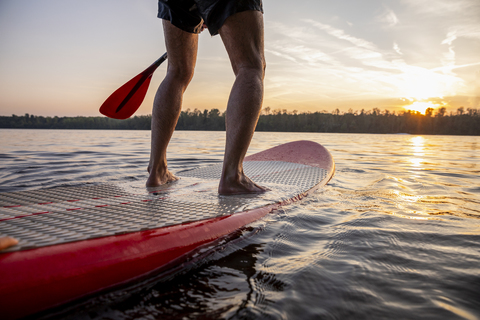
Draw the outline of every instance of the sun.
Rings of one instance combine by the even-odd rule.
[[[439,105],[432,102],[428,102],[416,101],[412,103],[412,104],[404,106],[405,109],[421,113],[421,114],[425,114],[426,110],[429,108],[430,108],[434,109],[439,107]]]
[[[404,72],[400,77],[402,80],[398,86],[403,97],[403,101],[409,103],[409,105],[403,105],[403,109],[425,114],[426,110],[430,108],[435,109],[448,106],[443,99],[447,96],[457,95],[458,91],[464,84],[463,80],[452,74],[447,72],[443,72],[439,69],[428,69],[412,66],[402,65],[400,69]]]

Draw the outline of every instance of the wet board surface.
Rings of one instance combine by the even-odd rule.
[[[0,307],[11,318],[35,313],[139,278],[159,269],[169,267],[200,246],[207,244],[261,218],[278,207],[300,199],[317,188],[326,184],[334,175],[334,162],[329,152],[321,145],[308,141],[299,141],[282,145],[247,157],[244,163],[244,172],[255,182],[271,190],[264,194],[252,195],[218,196],[217,190],[222,164],[178,172],[179,181],[153,189],[128,184],[120,185],[109,184],[72,187],[62,187],[0,194],[0,236],[10,236],[19,240],[18,244],[0,252]]]

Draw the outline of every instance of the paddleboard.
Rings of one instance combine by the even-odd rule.
[[[0,312],[3,319],[17,318],[35,314],[97,294],[109,291],[152,276],[183,264],[200,248],[211,246],[218,240],[263,217],[274,210],[299,200],[328,182],[334,174],[334,161],[327,149],[317,143],[309,141],[298,141],[281,145],[246,157],[244,163],[244,172],[255,182],[271,190],[261,195],[218,196],[217,190],[222,164],[202,167],[176,173],[180,180],[151,190],[138,186],[113,184],[63,187],[0,194],[0,236],[9,236],[19,240],[19,244],[0,251]]]

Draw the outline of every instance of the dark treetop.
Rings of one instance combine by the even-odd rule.
[[[447,114],[445,108],[439,108],[435,114],[433,109],[427,109],[426,115],[411,111],[397,113],[375,109],[368,111],[363,110],[354,112],[351,108],[347,113],[341,113],[338,109],[331,113],[326,111],[299,113],[297,111],[289,112],[285,110],[272,110],[268,107],[263,110],[258,123],[256,131],[289,132],[321,132],[344,133],[399,133],[422,134],[463,135],[480,135],[480,110],[459,108],[453,113]],[[68,129],[106,129],[129,130],[150,130],[151,116],[138,116],[125,120],[117,120],[104,117],[45,117],[26,114],[22,116],[0,116],[0,128]],[[225,130],[225,114],[216,109],[200,111],[187,109],[186,111],[182,111],[176,127],[177,130],[204,130],[221,131]]]

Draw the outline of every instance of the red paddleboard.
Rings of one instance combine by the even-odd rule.
[[[151,276],[179,266],[192,256],[196,249],[214,244],[218,240],[253,222],[280,207],[301,199],[318,188],[324,186],[334,175],[334,161],[329,152],[320,144],[309,141],[298,141],[281,145],[246,157],[243,170],[253,181],[272,190],[260,195],[217,196],[217,188],[222,166],[221,164],[179,172],[179,181],[148,191],[144,188],[115,185],[104,185],[73,187],[62,187],[0,194],[0,236],[10,236],[19,240],[18,244],[0,252],[0,313],[3,320],[31,315],[146,279]]]

